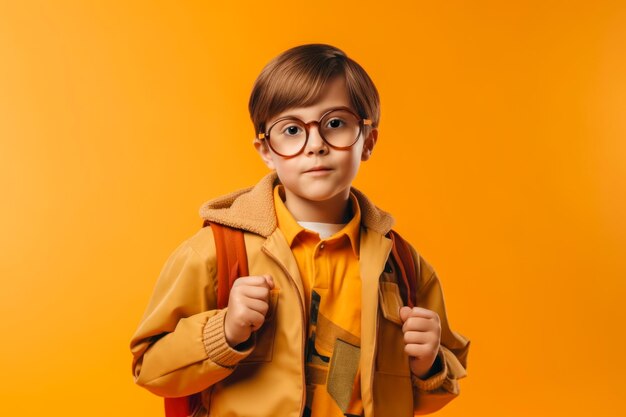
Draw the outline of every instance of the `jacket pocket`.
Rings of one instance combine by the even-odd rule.
[[[270,293],[269,309],[266,315],[264,323],[255,335],[255,348],[245,359],[241,360],[240,364],[250,364],[255,363],[268,362],[272,360],[274,341],[276,330],[276,316],[278,305],[280,289],[273,289]]]
[[[401,299],[398,285],[394,282],[381,281],[379,285],[379,302],[381,309],[384,318],[401,326],[403,324],[398,310],[404,305]]]
[[[408,356],[404,351],[404,335],[402,331],[402,321],[400,317],[399,311],[403,304],[398,286],[395,282],[381,281],[379,284],[379,305],[378,344],[376,359],[376,368],[377,372],[404,377],[408,377],[410,374]]]

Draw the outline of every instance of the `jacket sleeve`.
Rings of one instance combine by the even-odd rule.
[[[238,362],[252,351],[253,345],[242,352],[231,348],[225,340],[224,329],[225,310],[216,310],[215,255],[212,232],[206,228],[177,248],[167,261],[160,275],[145,313],[130,343],[133,356],[132,366],[135,382],[156,394],[165,397],[178,397],[200,392],[228,376]]]
[[[424,381],[412,374],[414,397],[414,415],[421,415],[435,412],[459,395],[459,385],[458,380],[466,376],[467,358],[470,341],[460,334],[451,329],[447,317],[441,284],[434,270],[412,247],[418,281],[417,305],[436,312],[440,316],[441,330],[441,341],[437,359],[440,371]]]

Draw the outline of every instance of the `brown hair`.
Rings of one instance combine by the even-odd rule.
[[[249,111],[256,133],[264,132],[265,124],[272,117],[290,108],[313,105],[324,93],[324,87],[334,76],[344,76],[352,107],[360,117],[372,119],[372,127],[377,127],[380,119],[379,95],[373,82],[363,68],[338,48],[324,44],[308,44],[292,48],[277,56],[264,67],[253,86],[249,102]]]

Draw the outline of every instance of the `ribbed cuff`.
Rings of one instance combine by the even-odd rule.
[[[223,309],[209,319],[205,325],[203,333],[203,340],[208,357],[214,362],[223,367],[233,367],[250,354],[254,347],[254,343],[245,350],[241,351],[232,348],[225,339],[224,322],[227,309]]]
[[[442,369],[436,374],[426,379],[421,379],[415,375],[411,374],[412,381],[414,386],[423,391],[432,391],[437,389],[441,387],[446,379],[448,373],[448,369],[443,352],[440,350],[438,353],[437,358],[440,362]]]

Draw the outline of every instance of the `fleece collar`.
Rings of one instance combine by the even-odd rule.
[[[206,202],[201,207],[199,213],[203,219],[248,231],[266,237],[270,236],[277,227],[277,222],[273,198],[273,190],[275,185],[279,183],[276,173],[272,172],[264,177],[253,187],[246,188]],[[395,223],[391,215],[375,206],[366,196],[355,188],[350,189],[357,199],[361,210],[361,221],[364,226],[383,235],[387,234]]]

